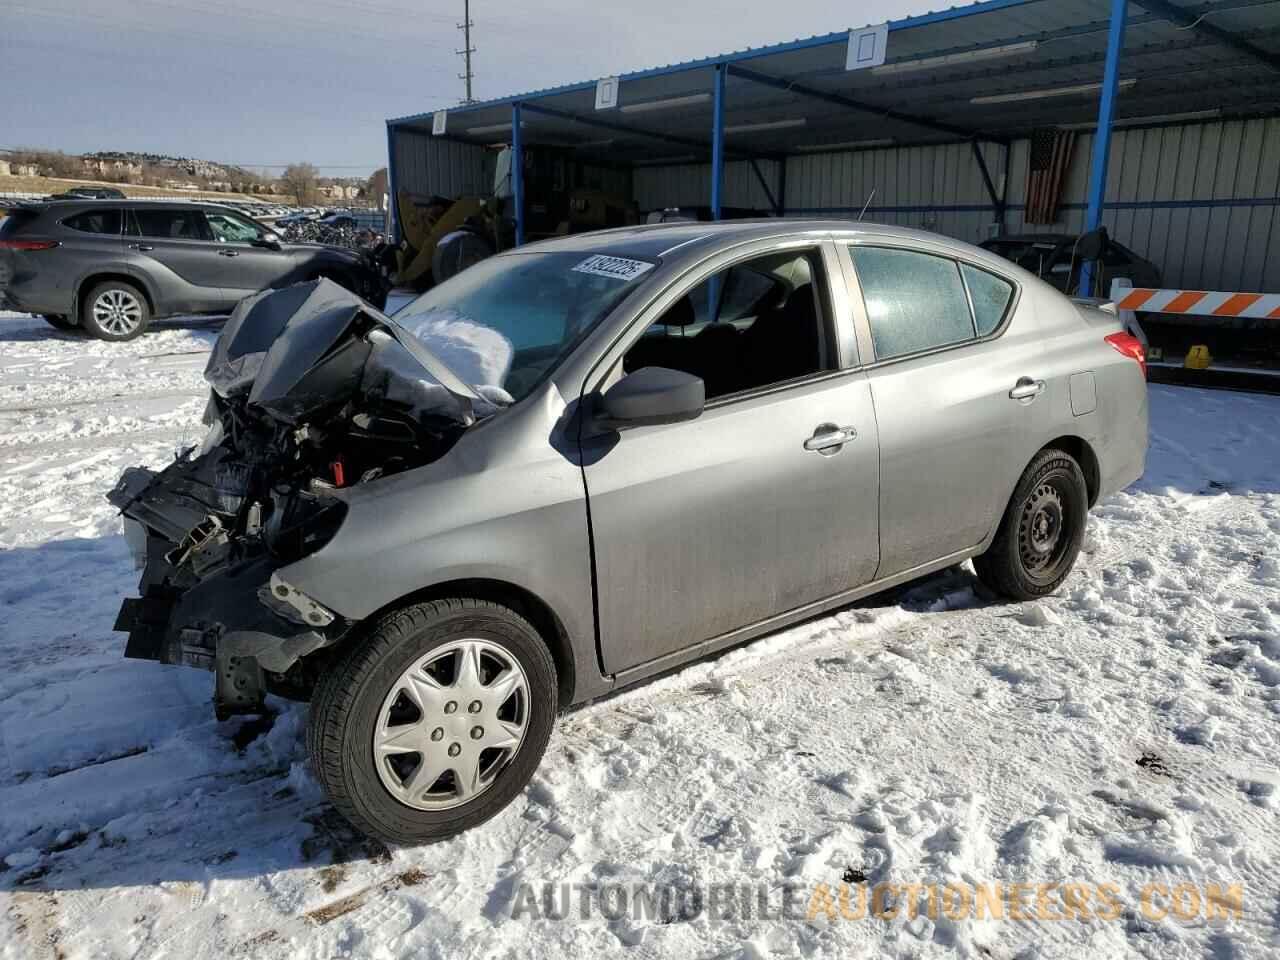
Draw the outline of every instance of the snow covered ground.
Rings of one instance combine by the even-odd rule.
[[[120,598],[133,592],[137,578],[104,493],[125,465],[162,462],[198,435],[204,393],[200,373],[215,331],[198,323],[167,325],[131,344],[109,345],[54,331],[36,319],[0,317],[0,822],[0,957],[119,957],[636,957],[1252,957],[1280,951],[1280,398],[1152,387],[1152,446],[1146,479],[1096,509],[1085,556],[1059,595],[1037,605],[989,604],[966,568],[876,598],[562,718],[531,788],[492,822],[448,844],[393,850],[355,836],[325,804],[304,766],[305,707],[278,702],[273,722],[213,720],[208,674],[121,660],[123,637],[110,631]],[[645,884],[687,892],[730,883],[770,897],[798,888],[799,917],[723,918],[710,911],[555,920],[521,892],[564,882],[576,891]],[[1115,910],[1064,920],[1033,919],[948,919],[905,887],[948,882],[974,887],[1001,883],[1114,885]],[[1225,920],[1161,918],[1141,900],[1152,884],[1240,887],[1243,910]],[[896,885],[892,918],[806,918],[812,889],[845,881]]]

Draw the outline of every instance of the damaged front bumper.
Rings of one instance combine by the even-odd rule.
[[[129,634],[126,656],[212,669],[216,675],[216,702],[220,713],[257,711],[267,689],[306,698],[324,658],[314,654],[341,641],[353,624],[291,585],[286,574],[291,565],[322,550],[346,520],[348,490],[438,460],[481,413],[496,410],[498,401],[482,397],[398,323],[327,280],[260,293],[241,302],[223,327],[204,373],[212,391],[205,419],[211,430],[199,450],[187,450],[161,472],[140,468],[127,469],[107,499],[121,511],[143,567],[139,597],[124,602],[115,627]]]
[[[126,538],[143,573],[140,585],[142,596],[124,599],[113,629],[129,634],[124,656],[210,670],[215,673],[215,705],[219,716],[260,711],[267,691],[305,699],[312,679],[301,667],[303,659],[342,640],[353,624],[291,586],[278,572],[280,561],[268,554],[224,564],[188,586],[176,586],[178,566],[199,567],[192,559],[219,552],[218,531],[197,523],[180,532],[195,516],[204,516],[199,484],[158,483],[159,474],[140,468],[128,470],[107,498],[125,514]],[[206,531],[203,540],[194,533],[198,529]]]

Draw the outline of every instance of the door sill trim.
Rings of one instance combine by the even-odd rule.
[[[614,688],[630,684],[688,661],[698,660],[723,649],[747,642],[866,597],[933,573],[961,562],[980,552],[980,548],[970,547],[932,561],[859,586],[824,599],[802,606],[625,669],[613,675]]]

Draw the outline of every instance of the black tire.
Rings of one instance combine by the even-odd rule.
[[[1079,554],[1086,527],[1089,501],[1085,480],[1080,467],[1072,457],[1061,451],[1053,449],[1041,452],[1025,470],[1009,502],[994,540],[988,550],[973,561],[979,579],[992,590],[1006,597],[1021,601],[1038,599],[1055,591],[1070,573]]]
[[[393,843],[418,844],[442,840],[486,821],[502,810],[528,783],[541,759],[558,713],[556,671],[549,650],[534,627],[509,608],[486,601],[458,597],[417,604],[389,614],[326,668],[313,694],[307,740],[313,768],[334,807],[358,829],[368,835]],[[373,739],[383,705],[404,672],[432,650],[463,638],[495,643],[519,661],[528,682],[528,703],[523,740],[486,788],[449,810],[421,810],[403,803],[386,788],[375,765]]]
[[[54,328],[65,331],[70,331],[79,329],[80,325],[74,318],[64,315],[46,314],[41,317]]]
[[[84,296],[80,307],[81,325],[86,332],[102,340],[120,342],[131,340],[141,335],[151,323],[151,309],[145,296],[138,287],[122,281],[107,281],[96,285]],[[104,297],[122,304],[123,318],[118,322],[109,317],[99,320],[98,308]]]

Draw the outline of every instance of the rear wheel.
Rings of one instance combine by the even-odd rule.
[[[141,291],[132,285],[121,281],[108,281],[94,286],[84,299],[81,311],[81,322],[85,330],[96,337],[110,341],[127,341],[135,338],[145,331],[150,322],[151,314],[149,306]]]
[[[46,314],[42,318],[48,323],[56,329],[69,331],[79,328],[79,323],[72,317],[66,315]]]
[[[1031,600],[1050,594],[1059,587],[1073,568],[1083,541],[1088,511],[1088,494],[1082,470],[1073,458],[1060,450],[1047,450],[1038,455],[1024,472],[1006,510],[994,541],[986,553],[974,559],[974,567],[981,581],[998,593],[1015,600]]]
[[[446,599],[412,606],[383,618],[366,637],[327,668],[313,695],[308,741],[314,768],[333,805],[361,831],[388,841],[411,844],[440,840],[484,822],[505,807],[528,783],[544,752],[557,710],[556,672],[549,651],[534,628],[514,611],[494,603],[469,599]]]

